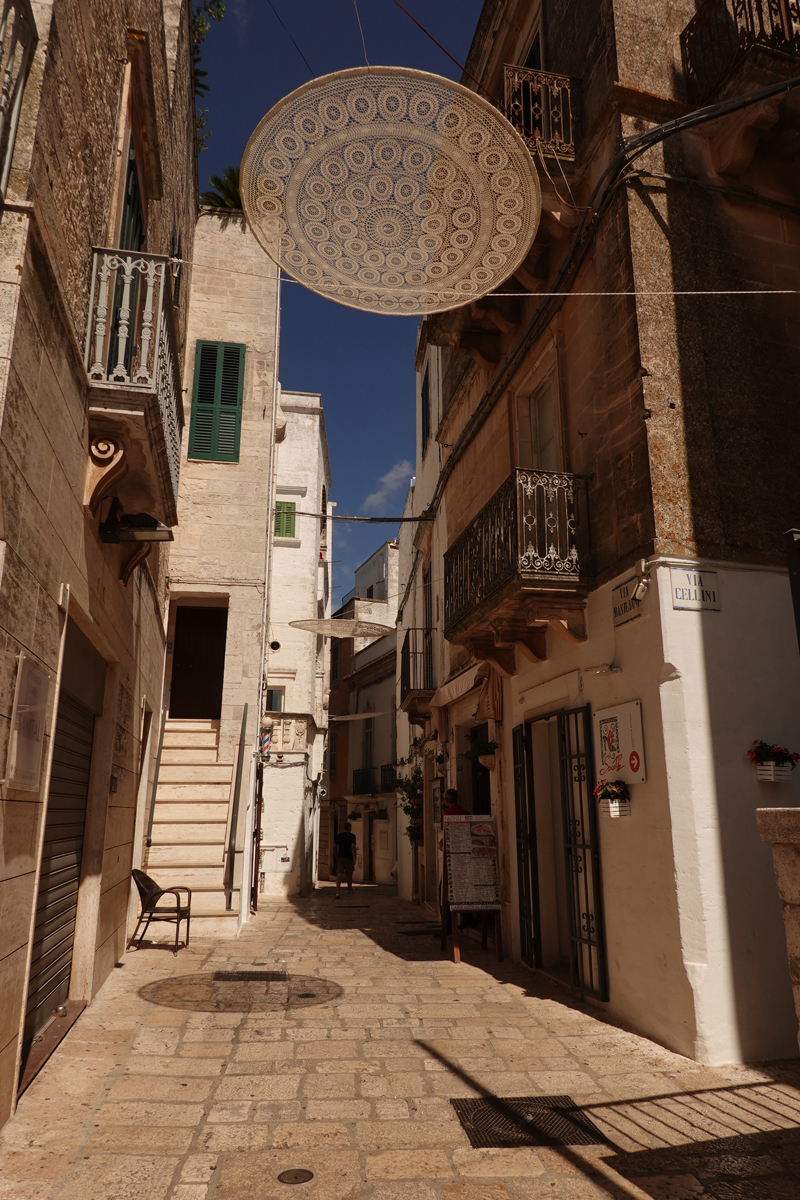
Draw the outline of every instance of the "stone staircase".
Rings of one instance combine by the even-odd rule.
[[[219,720],[167,720],[156,795],[151,845],[145,869],[162,887],[181,885],[192,889],[191,933],[200,936],[237,936],[239,895],[234,892],[231,910],[227,910],[224,878],[229,810],[232,790],[233,763],[218,763]]]

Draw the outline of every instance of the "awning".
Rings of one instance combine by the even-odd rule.
[[[445,707],[469,692],[489,675],[491,668],[489,663],[483,662],[471,667],[442,686],[436,691],[430,701],[430,707]]]
[[[444,743],[447,739],[447,706],[459,699],[480,685],[484,685],[491,672],[490,663],[483,662],[471,667],[443,685],[436,691],[430,701],[431,721],[437,732],[437,740]]]

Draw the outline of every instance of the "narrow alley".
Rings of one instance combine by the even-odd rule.
[[[788,1200],[800,1191],[800,1069],[796,1063],[706,1068],[613,1025],[539,975],[497,960],[467,938],[461,965],[440,952],[434,926],[413,906],[376,887],[361,886],[334,906],[332,887],[324,885],[311,897],[264,906],[238,940],[194,940],[174,958],[163,929],[140,951],[131,950],[34,1080],[0,1137],[0,1198],[12,1200],[267,1200],[287,1195],[281,1174],[308,1171],[296,1194],[316,1200],[512,1200],[607,1198]],[[587,1144],[559,1145],[564,1129]]]

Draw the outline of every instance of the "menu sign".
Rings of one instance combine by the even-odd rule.
[[[493,821],[485,816],[468,814],[443,817],[447,878],[447,898],[451,911],[500,911],[500,903],[497,846]]]

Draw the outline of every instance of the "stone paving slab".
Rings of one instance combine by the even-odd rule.
[[[266,906],[237,940],[194,942],[175,959],[165,945],[129,953],[29,1088],[0,1137],[0,1200],[361,1200],[695,1200],[796,1200],[800,1193],[800,1069],[796,1063],[708,1069],[614,1025],[536,973],[496,962],[468,939],[458,967],[440,952],[435,937],[405,937],[402,929],[426,922],[419,910],[378,889],[363,887],[334,905],[331,888],[323,887],[312,898]],[[449,1101],[453,1098],[570,1095],[608,1139],[608,1145],[472,1149]],[[307,995],[276,1011],[192,1011],[142,998],[145,986],[202,973],[283,970],[336,985],[322,1004]],[[282,1170],[311,1169],[313,1180],[290,1188],[276,1179]]]

